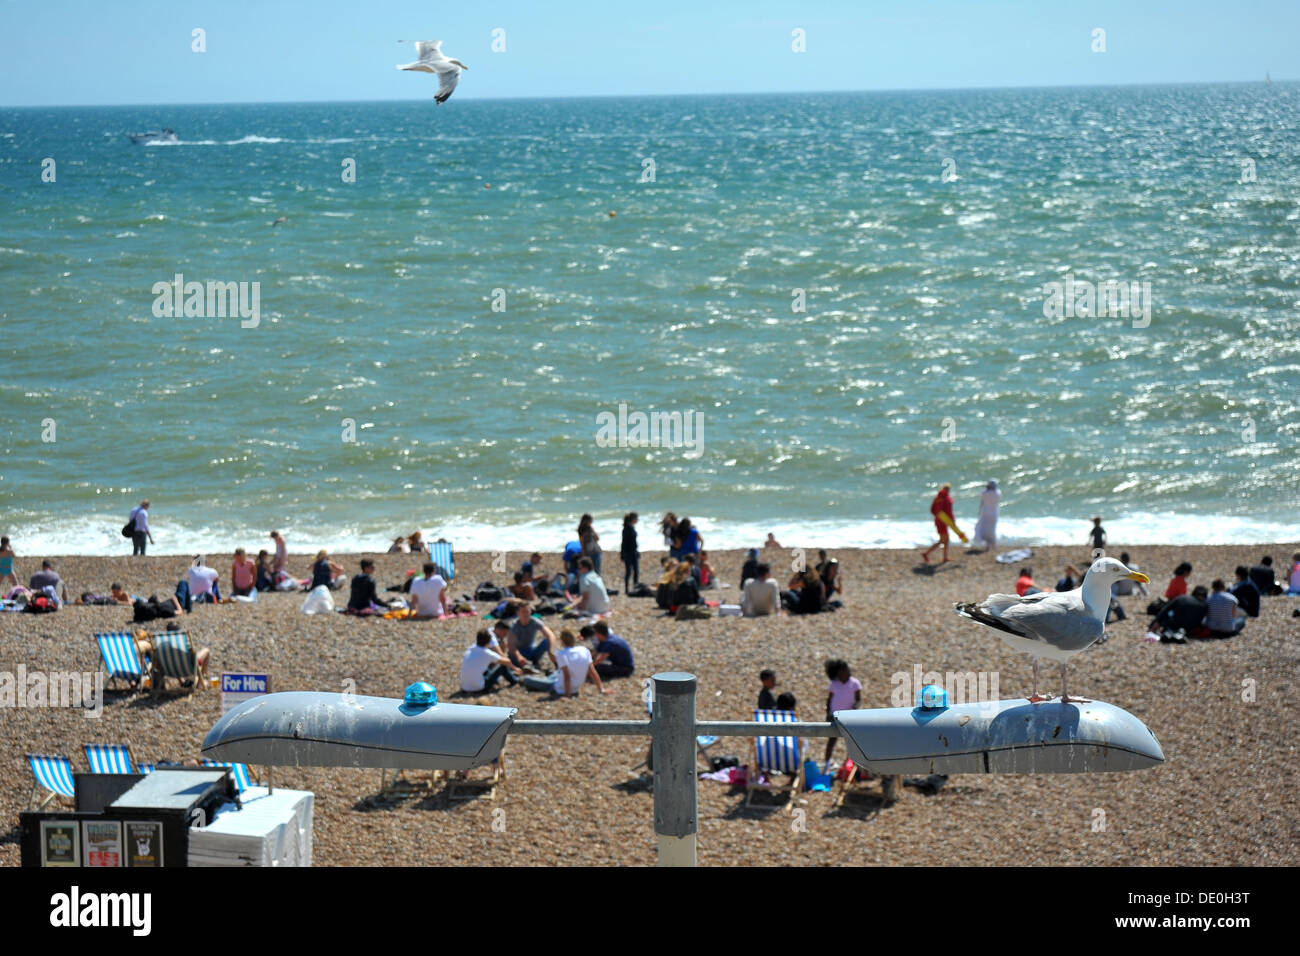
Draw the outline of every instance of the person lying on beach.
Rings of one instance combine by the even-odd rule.
[[[475,643],[467,648],[462,658],[459,677],[461,690],[466,693],[488,693],[494,690],[498,681],[504,678],[512,685],[519,683],[518,676],[523,672],[497,650],[490,646],[495,638],[487,629],[481,629],[477,632]]]
[[[438,572],[434,562],[425,562],[423,566],[423,578],[411,578],[410,592],[410,605],[417,619],[428,619],[450,616],[450,611],[446,589],[446,582]]]
[[[754,577],[746,581],[742,590],[741,605],[741,613],[743,617],[751,617],[766,616],[780,613],[782,608],[780,592],[777,582],[770,578],[770,566],[764,562],[759,562],[756,567]]]
[[[111,606],[115,605],[132,606],[134,598],[124,591],[118,582],[111,583],[110,594],[106,595],[96,595],[88,592],[81,595],[74,603],[78,605],[92,605]]]
[[[146,600],[137,598],[133,602],[133,622],[140,623],[161,619],[168,619],[180,616],[184,616],[186,612],[179,598],[172,594],[160,601],[156,595],[152,595]]]
[[[248,596],[256,589],[257,567],[255,563],[247,558],[245,550],[241,547],[236,549],[233,559],[231,583],[233,596]]]
[[[592,680],[600,694],[612,693],[615,688],[604,685],[594,664],[590,650],[584,645],[579,643],[575,634],[570,629],[563,629],[560,635],[561,648],[555,656],[557,669],[553,674],[543,677],[530,675],[523,678],[524,685],[530,689],[546,691],[561,697],[576,697],[583,684],[588,680]]]
[[[388,553],[408,553],[409,549],[404,536],[398,536],[389,547]]]
[[[594,569],[592,558],[584,556],[579,561],[580,576],[578,586],[580,596],[572,609],[596,615],[607,613],[610,609],[609,597],[603,581]]]
[[[531,672],[537,672],[539,663],[544,655],[550,658],[553,664],[556,660],[555,649],[555,635],[540,619],[532,616],[532,607],[523,602],[516,607],[516,620],[510,624],[507,655],[517,665]]]

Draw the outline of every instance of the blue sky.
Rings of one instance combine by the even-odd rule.
[[[93,0],[0,0],[0,103],[6,106],[414,99],[433,96],[434,79],[393,69],[414,58],[411,40],[443,39],[446,52],[469,65],[456,98],[951,88],[1239,81],[1294,79],[1300,56],[1300,4],[1297,0],[1072,2],[1068,0],[931,0],[771,2],[767,0],[531,0],[527,2],[359,2],[355,0]],[[206,53],[191,51],[194,27],[206,32]],[[804,30],[807,52],[792,51],[792,30]],[[1105,53],[1092,52],[1094,28],[1105,29]],[[505,52],[492,52],[493,29],[504,29]]]

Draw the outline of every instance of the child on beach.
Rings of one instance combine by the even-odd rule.
[[[620,557],[624,565],[624,594],[628,592],[632,585],[639,583],[639,554],[636,527],[638,516],[636,512],[629,512],[624,517],[620,550]]]
[[[1089,534],[1093,550],[1103,550],[1106,542],[1106,533],[1101,523],[1103,519],[1099,516],[1092,519],[1093,525]]]
[[[827,722],[833,721],[833,713],[840,710],[856,709],[860,706],[862,685],[858,679],[853,677],[848,662],[838,659],[826,661],[825,670],[829,679],[827,705]],[[829,737],[825,752],[825,761],[830,762],[838,737]]]
[[[797,712],[797,701],[795,695],[790,692],[785,692],[778,696],[776,703],[776,710],[793,712]]]
[[[761,686],[757,701],[756,710],[774,710],[777,706],[775,697],[772,692],[776,685],[776,673],[770,669],[763,669],[759,675]]]

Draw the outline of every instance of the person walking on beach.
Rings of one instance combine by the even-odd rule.
[[[275,542],[275,556],[272,565],[273,576],[277,578],[284,571],[287,560],[287,545],[285,539],[277,530],[270,531],[270,536]]]
[[[1093,526],[1089,532],[1089,537],[1094,551],[1103,551],[1107,537],[1106,533],[1101,523],[1103,519],[1098,515],[1092,519]]]
[[[996,532],[1001,496],[997,480],[988,480],[985,490],[981,493],[978,520],[974,531],[973,542],[977,544],[982,543],[988,551],[996,548]]]
[[[0,539],[0,582],[6,583],[9,589],[20,585],[14,571],[13,563],[16,555],[10,544],[10,538],[3,535]]]
[[[131,511],[129,520],[132,528],[133,556],[144,556],[146,552],[146,539],[151,545],[154,541],[148,523],[148,509],[150,505],[150,501],[146,499],[141,501],[139,505]]]
[[[953,512],[953,503],[950,491],[951,485],[945,481],[941,486],[930,507],[930,511],[933,516],[939,540],[929,548],[922,552],[923,561],[929,563],[930,554],[938,547],[942,545],[943,553],[943,559],[941,563],[949,563],[949,527],[955,527],[955,520]]]
[[[620,551],[620,557],[625,567],[624,582],[624,594],[630,591],[631,586],[639,583],[639,553],[636,526],[639,517],[636,512],[628,512],[624,518]]]

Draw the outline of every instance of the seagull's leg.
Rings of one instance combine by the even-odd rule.
[[[1039,696],[1037,690],[1039,666],[1039,659],[1035,657],[1032,664],[1033,674],[1033,690],[1032,695],[1028,700],[1032,703],[1041,702],[1047,699]]]
[[[1068,704],[1070,701],[1067,686],[1067,663],[1061,663],[1060,667],[1062,682],[1062,695],[1061,704]]]

